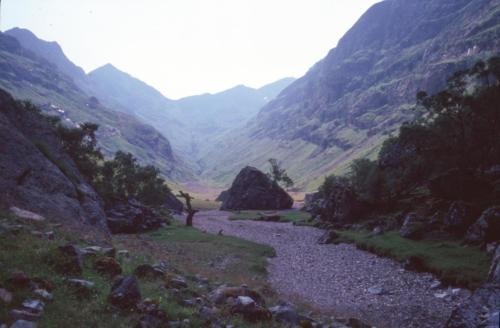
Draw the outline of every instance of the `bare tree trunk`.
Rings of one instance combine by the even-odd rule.
[[[191,204],[191,200],[194,198],[187,193],[182,192],[184,191],[180,191],[178,196],[179,196],[185,199],[187,211],[186,224],[186,226],[192,226],[193,224],[193,219],[194,215],[199,211],[197,210],[193,209]]]

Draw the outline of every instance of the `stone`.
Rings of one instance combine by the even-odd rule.
[[[17,320],[9,327],[12,328],[37,328],[37,324],[31,321],[23,320]]]
[[[339,235],[333,230],[329,230],[325,232],[320,237],[317,242],[319,244],[330,244],[334,242],[335,242],[335,240],[339,238]]]
[[[12,293],[7,290],[3,288],[0,288],[0,299],[3,303],[7,304],[11,303],[12,299]]]
[[[30,285],[31,281],[28,277],[23,271],[19,270],[14,270],[10,275],[9,280],[8,278],[8,283],[14,286],[21,287],[26,287]]]
[[[167,285],[168,288],[175,288],[180,289],[187,288],[188,286],[186,280],[182,277],[178,277],[180,276],[173,278],[168,280]]]
[[[442,287],[442,283],[439,281],[436,281],[432,282],[432,283],[430,287],[432,289],[438,289]]]
[[[369,288],[368,287],[368,292],[373,295],[380,295],[385,294],[385,291],[383,287],[381,286],[373,286]]]
[[[114,258],[116,254],[116,249],[112,247],[91,246],[89,246],[81,249],[81,251],[82,255],[86,256],[87,255],[95,255],[99,254]]]
[[[38,277],[34,277],[32,280],[33,284],[35,285],[36,289],[43,289],[50,292],[54,290],[54,286],[51,282],[46,279]]]
[[[227,299],[231,297],[236,298],[240,296],[247,296],[251,298],[259,305],[265,305],[264,298],[257,292],[253,290],[248,288],[234,287],[221,286],[214,290],[208,295],[208,299],[213,303],[217,305],[221,305],[226,303]]]
[[[22,305],[24,309],[25,309],[33,313],[43,313],[45,305],[42,301],[34,299],[30,299],[23,301]]]
[[[500,241],[500,206],[495,207],[491,207],[486,210],[482,213],[480,217],[467,231],[465,238],[469,244],[482,245],[489,243],[494,242]]]
[[[35,222],[45,221],[45,217],[36,213],[13,206],[11,208],[10,206],[10,211],[16,216],[19,218],[31,221],[37,221]]]
[[[122,269],[120,265],[114,258],[110,257],[104,257],[99,259],[94,263],[94,267],[99,273],[107,275],[111,277],[113,277],[118,275],[122,273]]]
[[[302,321],[312,321],[311,319],[301,315],[297,312],[295,308],[287,304],[283,304],[285,305],[280,305],[273,307],[269,309],[272,314],[274,318],[277,322],[285,323],[297,326]]]
[[[406,215],[404,222],[399,232],[402,237],[407,238],[414,239],[418,238],[423,230],[424,226],[423,218],[418,215],[417,214],[412,212]]]
[[[14,309],[10,311],[10,317],[14,320],[36,321],[40,319],[42,314],[41,312],[33,312],[26,310],[16,309]]]
[[[58,247],[58,253],[54,264],[56,269],[60,272],[64,274],[81,275],[83,270],[83,265],[81,253],[78,247],[70,244],[66,244],[68,245]]]
[[[140,313],[152,316],[163,321],[167,320],[167,314],[164,310],[160,309],[159,303],[158,301],[147,298],[146,299],[139,301],[136,305],[136,310]]]
[[[275,183],[264,173],[253,167],[247,166],[240,171],[233,182],[231,187],[227,192],[227,196],[221,207],[222,210],[274,210],[287,209],[291,208],[293,204],[293,199],[280,186]]]
[[[118,258],[119,257],[128,258],[130,257],[130,254],[128,250],[119,250],[117,253]]]
[[[137,267],[134,271],[134,273],[137,277],[142,278],[161,278],[165,275],[165,271],[159,267],[150,265],[148,264],[142,264]]]
[[[489,272],[488,279],[489,282],[495,284],[500,285],[500,246],[497,246],[494,254],[493,257]]]
[[[83,297],[87,297],[93,294],[95,291],[94,289],[95,283],[87,280],[79,279],[67,279],[66,282],[73,291],[79,296]]]
[[[453,310],[451,315],[446,324],[445,328],[466,328],[489,327],[499,327],[498,316],[498,312],[500,308],[500,286],[492,284],[485,284],[474,291],[472,295],[467,300],[456,306]]]
[[[110,231],[114,234],[123,233],[127,233],[131,234],[136,233],[158,229],[160,228],[165,219],[159,215],[153,210],[134,199],[131,199],[126,202],[118,202],[105,213],[108,215],[107,223]]]
[[[141,294],[139,289],[139,285],[137,279],[133,274],[128,276],[116,279],[112,286],[110,294],[108,297],[108,301],[115,306],[122,309],[129,309],[135,307],[141,298]]]
[[[239,314],[243,316],[247,321],[253,322],[266,321],[271,320],[272,316],[271,312],[265,308],[257,304],[251,297],[245,296],[238,296],[235,304],[231,306],[230,313],[235,314]]]
[[[47,301],[53,301],[53,295],[49,292],[43,289],[35,289],[33,292],[35,295]]]
[[[220,312],[217,308],[213,308],[205,306],[203,306],[199,311],[199,315],[201,319],[207,322],[210,322],[215,321]]]
[[[456,201],[451,204],[447,213],[444,218],[444,228],[448,231],[455,234],[460,236],[464,234],[469,227],[474,221],[474,212],[472,208],[463,201]]]

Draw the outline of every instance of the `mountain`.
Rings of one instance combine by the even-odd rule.
[[[175,151],[196,162],[199,153],[211,144],[211,140],[216,136],[244,123],[252,117],[266,104],[295,79],[285,78],[257,89],[252,88],[241,85],[219,93],[198,95],[175,100],[168,99],[155,89],[138,79],[118,69],[110,64],[108,64],[89,73],[91,88],[101,101],[123,112],[134,115],[144,122],[153,126],[170,140]],[[198,162],[199,167],[204,165]]]
[[[83,69],[75,65],[67,58],[62,49],[57,42],[49,42],[40,40],[37,36],[27,29],[14,28],[5,32],[6,35],[11,36],[17,39],[23,48],[28,49],[57,66],[58,70],[76,81],[81,81],[86,79],[86,75]]]
[[[131,115],[114,111],[103,105],[94,97],[83,90],[80,85],[88,83],[86,79],[76,80],[58,68],[62,66],[64,71],[78,72],[77,68],[67,59],[59,46],[39,39],[24,38],[27,49],[23,47],[17,39],[2,32],[0,36],[0,87],[12,94],[15,98],[31,100],[47,113],[60,116],[67,124],[74,125],[86,121],[99,123],[98,137],[99,145],[106,154],[111,155],[119,149],[133,153],[142,163],[153,164],[158,167],[167,178],[177,181],[192,180],[192,176],[182,159],[175,155],[168,140],[153,128],[141,122]],[[30,35],[24,31],[21,35]],[[47,58],[41,56],[46,54]]]
[[[201,157],[208,169],[203,173],[222,183],[227,183],[240,168],[249,165],[263,167],[268,157],[278,158],[300,186],[314,189],[326,174],[346,171],[350,161],[358,157],[375,156],[379,146],[389,133],[395,132],[402,122],[411,119],[416,94],[420,89],[432,93],[444,86],[446,78],[453,72],[471,65],[477,60],[500,53],[500,0],[386,0],[372,6],[345,35],[326,57],[311,68],[306,75],[293,83],[263,108],[247,126],[222,137]]]

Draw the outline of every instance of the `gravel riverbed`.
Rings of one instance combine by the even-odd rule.
[[[302,299],[323,313],[340,318],[355,317],[377,327],[443,327],[454,306],[464,300],[469,292],[463,289],[452,298],[442,299],[433,295],[443,291],[438,289],[431,289],[431,285],[435,278],[429,274],[407,271],[398,262],[363,251],[350,244],[328,245],[319,245],[316,241],[324,231],[310,227],[301,227],[286,223],[280,223],[256,221],[228,221],[230,213],[221,211],[202,211],[195,216],[194,226],[199,229],[208,232],[234,236],[272,246],[276,251],[277,256],[269,261],[269,282],[275,288],[282,298]]]

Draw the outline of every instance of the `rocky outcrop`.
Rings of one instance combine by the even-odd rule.
[[[489,208],[483,212],[478,220],[467,230],[466,239],[467,242],[473,244],[481,244],[483,245],[491,242],[500,241],[500,206]]]
[[[52,220],[61,222],[70,227],[93,226],[103,231],[107,231],[105,215],[100,198],[80,173],[69,156],[63,151],[59,137],[49,121],[36,111],[13,100],[11,96],[0,89],[0,205],[8,208],[13,206],[23,210],[29,210]]]
[[[456,201],[451,204],[449,209],[444,219],[444,228],[448,231],[456,235],[463,235],[465,232],[474,221],[474,212],[471,206],[461,201]]]
[[[231,188],[227,192],[227,197],[220,208],[223,210],[270,210],[287,209],[291,208],[293,204],[293,200],[282,188],[272,181],[263,173],[257,169],[252,167],[244,167],[237,176],[232,184]]]
[[[122,233],[136,233],[160,228],[163,222],[165,224],[165,219],[160,216],[152,209],[133,199],[128,200],[130,201],[116,203],[112,208],[106,211],[108,217],[107,222],[109,229],[113,234]]]
[[[227,198],[228,194],[228,190],[225,190],[221,192],[215,200],[217,201],[224,202]]]

